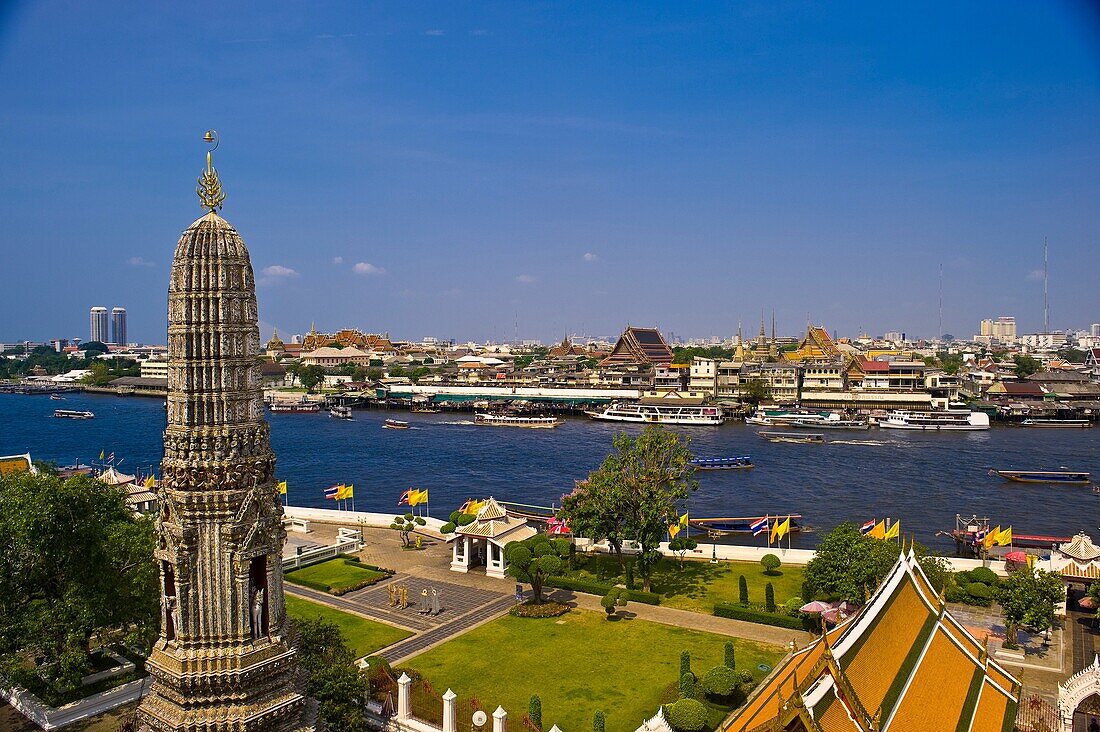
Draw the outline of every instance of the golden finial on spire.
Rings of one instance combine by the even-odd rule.
[[[198,180],[199,184],[196,190],[203,208],[207,208],[213,213],[222,206],[226,196],[222,190],[216,169],[212,166],[212,153],[220,143],[220,139],[216,131],[211,129],[206,132],[203,137],[204,142],[214,145],[207,151],[207,167]]]

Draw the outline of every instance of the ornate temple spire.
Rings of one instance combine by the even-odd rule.
[[[212,154],[221,142],[215,130],[208,130],[203,137],[204,142],[214,145],[207,152],[206,158],[207,162],[206,170],[202,172],[198,180],[199,185],[196,190],[203,208],[207,209],[214,214],[222,205],[226,197],[222,190],[217,171],[212,164]]]
[[[267,424],[263,418],[258,359],[259,339],[254,274],[246,246],[237,231],[214,211],[225,200],[208,152],[207,169],[200,181],[199,195],[209,212],[186,228],[176,247],[168,289],[168,398],[161,485],[159,489],[155,555],[160,569],[162,614],[160,635],[146,663],[154,684],[137,711],[143,729],[158,732],[309,730],[316,707],[305,697],[305,677],[296,662],[295,636],[285,614],[281,557],[285,536]],[[214,142],[212,130],[204,139]]]

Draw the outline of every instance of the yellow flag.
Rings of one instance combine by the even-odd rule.
[[[1036,555],[1030,554],[1026,554],[1026,560],[1028,568],[1031,569],[1034,567],[1035,562],[1037,558]]]
[[[426,490],[410,489],[409,504],[411,506],[415,506],[428,501],[428,491]]]
[[[668,532],[671,538],[676,538],[681,529],[679,521],[673,523],[668,526]]]
[[[984,538],[983,543],[984,548],[988,550],[996,543],[1001,533],[1001,528],[999,525],[994,529],[990,530]]]
[[[281,495],[287,495],[287,481],[282,481],[278,483],[278,493]]]
[[[878,522],[872,530],[868,532],[868,536],[879,539],[884,539],[886,535],[885,520]]]
[[[105,459],[105,450],[101,450],[101,452],[99,458],[101,461]]]
[[[883,538],[886,539],[891,539],[898,538],[900,530],[900,520],[898,520],[887,530]]]
[[[687,530],[689,521],[689,514],[690,513],[686,512],[682,515],[681,515],[678,522],[680,527]]]
[[[353,484],[347,484],[345,488],[343,495],[343,499],[350,499],[354,497],[354,488]]]
[[[1013,540],[1012,531],[1012,527],[1010,526],[999,533],[997,537],[996,542],[1001,546],[1010,546]]]
[[[790,531],[790,516],[788,516],[782,523],[776,522],[777,524],[773,531],[776,541],[780,540]]]
[[[426,490],[420,491],[420,503],[427,503],[429,500],[429,494],[428,489],[424,489]]]
[[[144,482],[143,486],[146,488],[155,488],[155,479],[153,475],[149,475]]]

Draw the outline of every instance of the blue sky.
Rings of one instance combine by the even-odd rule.
[[[228,196],[223,214],[246,237],[257,273],[263,334],[352,326],[405,338],[510,339],[514,334],[551,340],[566,331],[614,335],[627,323],[657,326],[685,337],[734,333],[739,317],[754,334],[762,310],[775,310],[781,333],[795,334],[809,318],[843,334],[896,330],[927,337],[937,331],[938,266],[944,264],[944,330],[970,336],[983,316],[1015,315],[1024,331],[1042,326],[1042,237],[1051,239],[1051,326],[1080,327],[1100,320],[1096,281],[1100,255],[1100,15],[1085,2],[889,3],[540,3],[370,2],[287,4],[10,2],[0,5],[0,267],[0,341],[86,335],[89,306],[127,307],[132,339],[163,343],[168,265],[180,231],[201,213],[193,189],[203,163],[202,131],[213,126],[223,137],[216,159]]]

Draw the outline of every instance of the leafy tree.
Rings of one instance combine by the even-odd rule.
[[[394,520],[390,527],[392,529],[400,532],[402,546],[407,547],[411,546],[410,535],[417,527],[426,525],[425,519],[419,516],[415,516],[411,513],[407,513],[401,516],[395,516]]]
[[[1039,371],[1042,367],[1042,362],[1034,357],[1022,354],[1017,354],[1013,356],[1013,361],[1015,365],[1014,370],[1017,377],[1021,378],[1025,378]]]
[[[763,556],[760,561],[766,575],[772,576],[776,575],[778,570],[782,565],[781,561],[778,556],[769,553]]]
[[[323,381],[324,375],[324,370],[321,366],[313,364],[314,365],[303,365],[298,367],[297,372],[298,379],[302,386],[312,393],[315,387]]]
[[[623,482],[615,480],[610,473],[598,470],[592,473],[587,480],[579,483],[571,493],[563,497],[559,518],[567,524],[576,536],[584,536],[594,541],[606,541],[615,555],[620,568],[625,567],[622,551],[630,505]]]
[[[659,546],[669,525],[676,515],[676,502],[683,500],[698,487],[690,461],[689,439],[659,427],[649,426],[635,439],[622,432],[613,441],[614,451],[590,477],[589,483],[601,486],[611,485],[617,500],[617,515],[623,522],[624,533],[641,546],[637,561],[645,592],[649,591],[652,572],[660,558]]]
[[[747,581],[744,575],[740,575],[738,580],[739,596],[739,603],[742,605],[749,605],[749,598]]]
[[[330,732],[359,732],[366,729],[364,701],[368,688],[367,677],[355,667],[355,655],[348,646],[339,626],[333,622],[318,616],[312,619],[306,619],[295,623],[300,636],[298,658],[300,663],[310,674],[307,693],[319,702],[319,712]]]
[[[720,697],[729,697],[737,688],[740,680],[738,674],[731,668],[725,665],[718,665],[707,671],[702,680],[703,690],[709,695]]]
[[[409,374],[402,366],[398,364],[394,364],[388,368],[388,376],[392,378],[398,378],[405,377]]]
[[[604,608],[608,621],[614,616],[617,606],[627,606],[627,601],[626,592],[623,588],[613,587],[601,600],[601,606]]]
[[[80,347],[85,353],[86,357],[93,354],[109,353],[109,347],[101,341],[88,341],[81,343]]]
[[[124,491],[84,475],[64,481],[53,475],[20,474],[0,479],[0,609],[0,674],[17,684],[44,684],[49,692],[59,695],[79,686],[80,678],[88,672],[88,654],[93,636],[97,643],[122,641],[148,648],[159,629],[158,569],[152,558],[154,543],[151,519],[135,516],[126,504]],[[33,659],[43,660],[36,668]]]
[[[540,698],[537,694],[531,696],[529,703],[528,716],[535,727],[541,730],[542,728],[542,707]]]
[[[736,668],[735,657],[735,647],[733,641],[727,641],[724,645],[724,665],[731,669]]]
[[[685,536],[676,536],[669,544],[669,549],[677,554],[679,558],[679,567],[683,569],[686,552],[695,550],[698,546],[698,541],[693,538]]]
[[[773,583],[769,582],[765,586],[765,611],[774,613],[776,612],[776,608]]]
[[[1028,627],[1039,632],[1047,630],[1052,625],[1055,605],[1064,598],[1064,590],[1060,576],[1056,573],[1039,570],[1033,571],[1026,567],[1021,567],[1000,584],[995,592],[996,598],[1001,605],[1006,627],[1006,644],[1014,644],[1020,627]]]
[[[747,380],[741,384],[740,391],[740,397],[742,401],[754,407],[758,406],[761,402],[771,397],[770,387],[764,380],[757,378],[753,378]]]
[[[410,381],[415,384],[422,378],[430,373],[430,369],[420,366],[411,371],[409,375]]]
[[[377,381],[381,379],[383,373],[381,369],[377,368],[369,368],[366,372],[366,378],[371,381]]]
[[[842,523],[822,537],[814,557],[806,566],[804,588],[810,591],[807,597],[824,597],[862,604],[889,572],[898,559],[899,549],[893,543],[863,535],[853,523]]]
[[[542,587],[549,577],[559,574],[564,566],[563,559],[568,558],[568,550],[563,550],[563,543],[553,542],[543,534],[537,534],[522,541],[514,541],[507,544],[504,549],[504,556],[509,565],[506,573],[520,581],[531,585],[533,594],[532,601],[536,604],[543,603]]]

